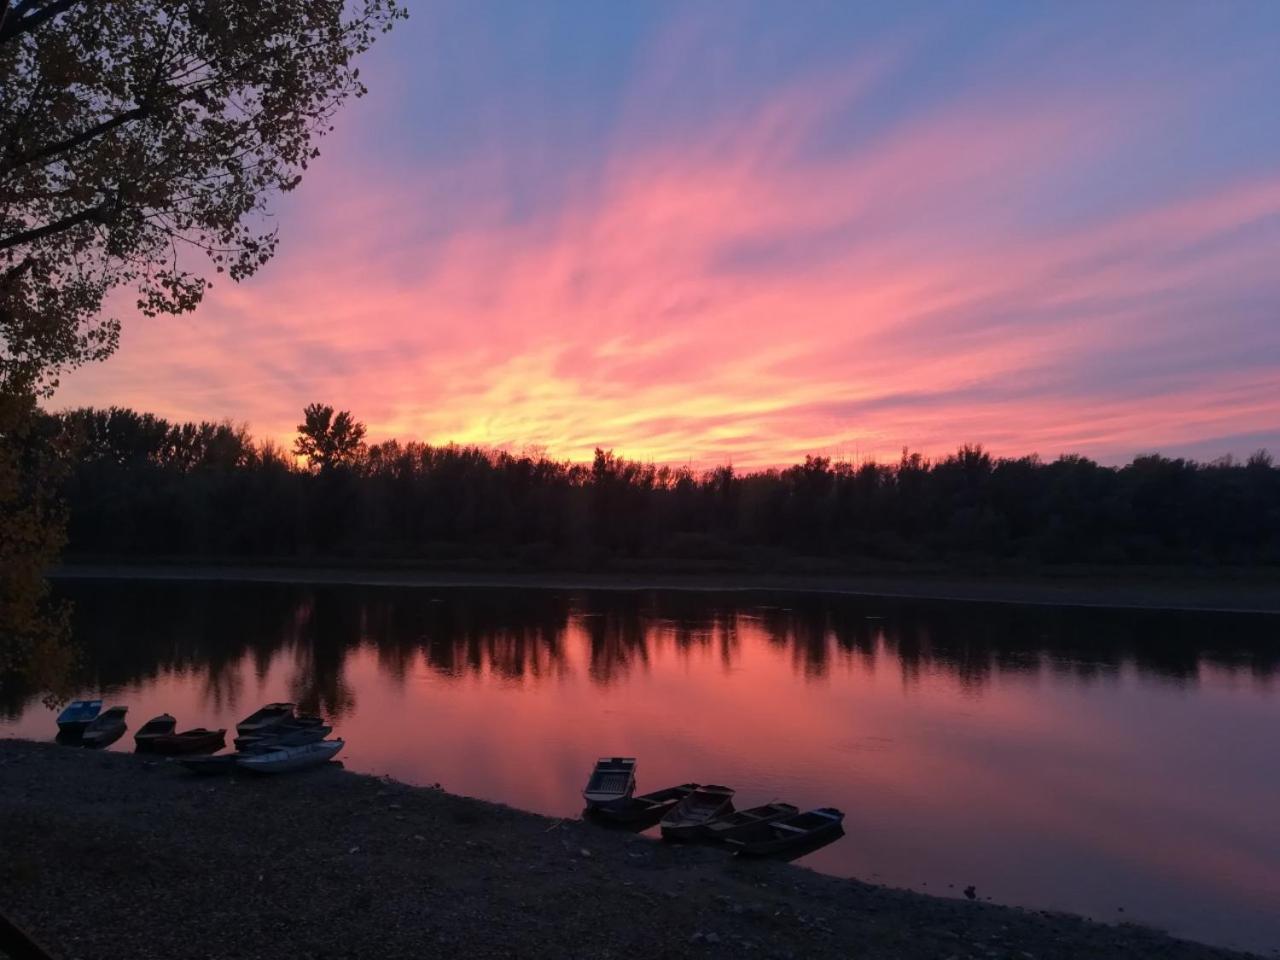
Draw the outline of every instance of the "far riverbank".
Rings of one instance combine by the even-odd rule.
[[[1145,928],[890,889],[780,863],[739,861],[719,850],[671,845],[570,820],[555,820],[481,801],[328,767],[281,778],[205,779],[191,776],[175,764],[129,754],[103,753],[20,740],[0,740],[0,911],[61,958],[322,958],[463,956],[477,958],[766,957],[776,960],[986,958],[993,960],[1061,960],[1082,957],[1140,960],[1237,960],[1247,955],[1173,939]]]
[[[1220,573],[1163,572],[1139,576],[1122,570],[1019,577],[1007,574],[963,575],[932,571],[853,574],[731,573],[445,571],[404,567],[227,563],[222,564],[148,563],[79,563],[62,565],[51,573],[55,579],[110,579],[192,581],[235,581],[405,587],[494,587],[539,589],[753,591],[812,592],[886,598],[1108,608],[1155,609],[1280,615],[1280,576],[1263,571],[1237,576]]]

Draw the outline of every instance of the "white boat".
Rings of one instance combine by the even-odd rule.
[[[583,796],[589,809],[600,808],[623,801],[632,796],[635,787],[636,758],[612,757],[598,760],[583,791]]]
[[[239,757],[236,761],[237,765],[246,770],[263,773],[276,773],[289,772],[325,763],[334,757],[344,746],[344,741],[340,738],[290,747],[279,747],[254,754]]]

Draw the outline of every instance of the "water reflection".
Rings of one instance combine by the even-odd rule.
[[[86,582],[66,585],[84,655],[77,692],[129,705],[132,717],[173,713],[183,726],[230,727],[262,703],[287,699],[333,718],[347,766],[509,803],[556,816],[577,816],[585,774],[598,754],[637,755],[642,792],[689,781],[729,783],[747,805],[782,800],[804,808],[835,806],[845,811],[848,838],[804,856],[817,870],[956,895],[968,884],[999,901],[1079,912],[1154,924],[1196,938],[1266,950],[1280,943],[1280,768],[1275,761],[1276,618],[914,602],[793,594],[356,588],[223,583],[181,584]],[[0,691],[0,732],[49,739],[55,717],[30,690]]]
[[[287,693],[305,709],[340,717],[355,709],[357,693],[346,677],[346,661],[357,648],[372,647],[381,672],[402,682],[420,662],[445,677],[476,675],[533,684],[564,677],[571,668],[565,647],[577,636],[587,647],[586,675],[592,683],[609,687],[648,667],[658,648],[711,650],[726,670],[733,670],[746,630],[785,652],[796,675],[818,682],[835,670],[874,670],[886,662],[908,688],[940,668],[976,696],[998,675],[1048,670],[1061,678],[1091,683],[1105,680],[1127,667],[1165,684],[1195,685],[1208,665],[1270,689],[1280,660],[1273,618],[1141,611],[1108,611],[967,604],[937,604],[813,595],[617,592],[555,593],[550,591],[317,587],[253,584],[155,585],[87,583],[66,588],[76,602],[76,633],[86,648],[77,688],[108,689],[173,674],[197,677],[205,704],[218,712],[244,702],[242,663],[248,654],[260,680],[283,651],[292,665]],[[28,705],[32,691],[7,687],[0,698],[0,711],[12,720]]]

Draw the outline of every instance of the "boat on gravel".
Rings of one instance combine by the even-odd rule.
[[[678,803],[698,788],[699,784],[688,783],[681,785],[630,797],[605,806],[589,810],[594,817],[608,822],[622,824],[651,823],[659,819]]]
[[[819,846],[842,835],[843,812],[835,808],[820,808],[784,818],[754,825],[725,842],[740,855],[749,856],[784,856]]]
[[[114,742],[122,736],[126,729],[125,719],[127,712],[127,707],[121,706],[115,706],[99,714],[85,728],[81,739],[84,746],[91,747],[104,747]]]
[[[176,727],[176,718],[166,713],[150,719],[136,732],[134,738],[137,751],[144,752],[152,749],[153,742],[158,737],[172,734]]]
[[[195,728],[190,730],[158,736],[151,741],[151,750],[157,753],[168,755],[178,755],[205,752],[211,753],[225,746],[225,729],[212,730],[204,728]]]
[[[76,737],[83,734],[88,725],[98,716],[103,702],[99,699],[72,701],[59,715],[56,722],[61,735],[68,737]]]
[[[237,724],[237,733],[243,735],[253,735],[262,733],[294,717],[295,704],[284,702],[267,704]]]
[[[332,732],[332,727],[325,725],[317,727],[289,728],[277,728],[278,732],[274,732],[252,737],[238,737],[233,741],[236,749],[243,752],[260,752],[278,747],[300,746],[322,741]]]
[[[723,841],[749,834],[757,826],[797,815],[799,811],[795,805],[778,802],[777,801],[731,813],[708,824],[706,830],[706,838],[713,841]]]
[[[240,756],[236,762],[240,768],[259,773],[279,773],[290,772],[326,763],[334,757],[345,745],[341,738],[293,747],[279,747],[252,754]]]
[[[733,812],[734,789],[719,785],[703,785],[678,802],[661,820],[661,832],[664,839],[675,841],[688,841],[702,839],[708,824]]]
[[[325,739],[332,731],[332,727],[326,724],[314,725],[300,725],[288,720],[259,734],[241,735],[234,738],[233,744],[237,750],[248,750],[276,744],[283,745],[300,745]]]
[[[635,788],[635,773],[637,762],[635,758],[611,757],[598,760],[582,793],[588,809],[598,809],[624,801],[632,796]]]

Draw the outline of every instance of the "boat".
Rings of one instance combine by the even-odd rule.
[[[683,841],[699,839],[703,835],[708,824],[733,812],[734,789],[719,785],[703,785],[676,804],[661,820],[661,832],[664,840]]]
[[[324,725],[325,721],[322,716],[313,714],[297,714],[288,721],[292,725],[300,727],[318,727]]]
[[[234,743],[238,751],[249,753],[258,753],[278,747],[300,746],[322,741],[333,731],[329,725],[324,726],[292,729],[277,735],[269,734],[251,738],[237,737]]]
[[[205,728],[195,728],[186,731],[155,737],[151,743],[151,750],[157,753],[172,755],[216,751],[225,745],[225,729],[210,730]]]
[[[134,735],[136,750],[140,752],[151,750],[154,739],[160,736],[172,734],[176,726],[176,718],[166,713],[153,718],[143,725]]]
[[[345,745],[341,738],[293,747],[278,747],[259,753],[240,756],[236,762],[240,768],[259,773],[284,773],[307,768],[325,763],[334,757]]]
[[[299,745],[324,739],[333,731],[330,725],[298,725],[290,721],[275,726],[259,734],[241,735],[234,738],[233,744],[237,750],[246,750],[282,741],[286,745]]]
[[[796,806],[786,803],[772,802],[766,804],[731,813],[708,824],[706,830],[706,838],[715,841],[722,841],[749,834],[756,826],[797,815],[799,811]]]
[[[632,796],[635,786],[635,771],[637,763],[636,758],[612,757],[598,760],[582,793],[588,809],[596,809],[622,801]]]
[[[594,816],[613,823],[630,824],[656,821],[678,803],[698,788],[699,784],[688,783],[631,797],[605,806],[588,811]]]
[[[294,714],[294,704],[285,702],[267,704],[237,724],[236,731],[242,735],[252,735],[261,733],[292,718]]]
[[[85,728],[81,738],[84,745],[90,747],[103,747],[108,745],[121,737],[126,729],[125,717],[127,713],[127,707],[121,706],[115,706],[101,713]]]
[[[726,841],[739,855],[752,856],[785,856],[794,851],[818,846],[843,834],[844,813],[835,808],[820,808],[784,818],[754,825]]]
[[[98,715],[101,709],[102,703],[101,699],[73,701],[60,713],[56,721],[61,735],[72,737],[78,736],[84,732],[86,728]]]

